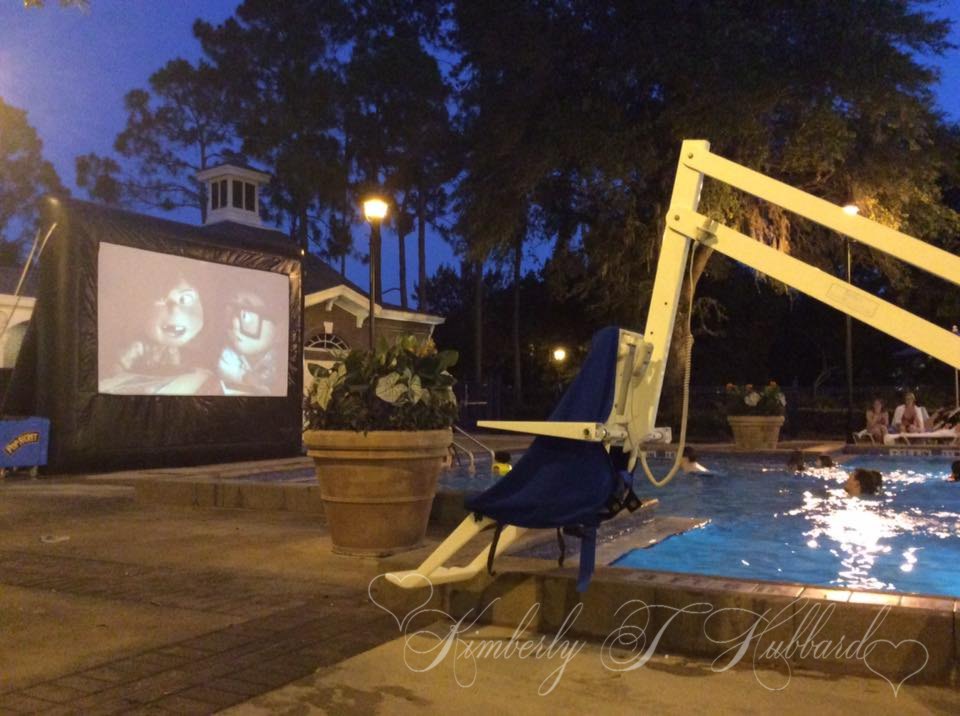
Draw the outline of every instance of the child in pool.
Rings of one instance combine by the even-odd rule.
[[[503,476],[510,472],[512,468],[511,461],[511,454],[506,451],[496,451],[494,455],[494,460],[492,468],[493,473],[498,476]]]
[[[952,462],[951,469],[951,474],[948,476],[947,481],[954,482],[960,482],[960,460]]]

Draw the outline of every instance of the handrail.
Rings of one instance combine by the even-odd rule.
[[[495,461],[495,454],[493,450],[457,425],[453,425],[453,430],[464,436],[489,454],[491,461]]]
[[[475,457],[473,452],[453,440],[451,444],[454,449],[458,449],[467,455],[469,460],[468,471],[471,475],[476,472]]]

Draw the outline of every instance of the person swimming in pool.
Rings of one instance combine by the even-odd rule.
[[[686,446],[682,452],[680,468],[684,473],[689,473],[712,474],[710,470],[698,462],[698,457],[694,448],[690,446]]]
[[[873,495],[877,494],[882,487],[882,474],[878,471],[861,468],[856,468],[849,476],[843,487],[850,496]]]
[[[806,468],[803,453],[799,450],[794,450],[788,458],[786,468],[795,472],[803,472]]]
[[[960,460],[952,462],[951,469],[951,474],[947,477],[947,481],[954,482],[960,482]]]

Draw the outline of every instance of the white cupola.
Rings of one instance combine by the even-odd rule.
[[[207,196],[207,208],[205,225],[226,221],[261,227],[262,223],[259,211],[259,200],[261,187],[269,181],[271,175],[251,168],[232,164],[222,164],[200,171],[197,175],[198,180],[205,183]]]

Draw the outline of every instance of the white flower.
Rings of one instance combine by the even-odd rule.
[[[760,394],[754,391],[752,391],[744,397],[744,401],[748,406],[753,407],[757,406],[761,398]]]

